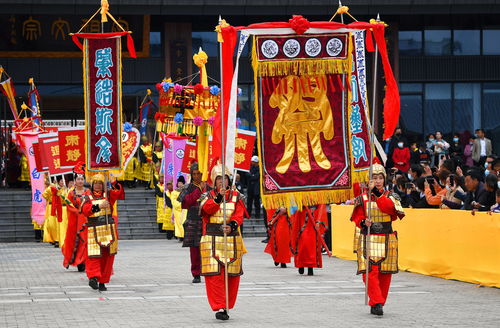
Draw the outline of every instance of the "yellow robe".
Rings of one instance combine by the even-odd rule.
[[[137,170],[136,178],[139,180],[145,181],[149,181],[151,180],[152,168],[152,145],[148,144],[150,145],[141,145],[140,148],[143,152],[146,158],[150,160],[149,162],[144,163],[140,163],[140,170]]]
[[[174,231],[175,229],[175,225],[173,221],[172,220],[172,209],[169,207],[165,207],[165,212],[164,219],[162,227],[162,230],[167,230]],[[169,197],[171,199],[171,192],[167,190],[165,193],[165,197]]]
[[[68,219],[67,208],[63,200],[61,200],[62,204],[63,204],[62,209],[63,209],[62,214],[62,221],[58,222],[56,218],[56,220],[58,227],[58,233],[59,247],[62,248],[64,244],[68,225]],[[58,195],[63,195],[67,197],[68,192],[67,188],[61,188],[63,189],[58,190]]]
[[[51,215],[51,209],[52,193],[51,188],[49,185],[42,194],[42,195],[46,201],[45,219],[43,227],[43,242],[51,243],[58,242],[58,234],[57,230],[58,226],[56,217]]]
[[[187,215],[187,210],[183,209],[182,208],[182,204],[176,200],[178,198],[180,193],[178,190],[174,190],[171,194],[171,198],[173,209],[174,220],[175,226],[175,236],[179,238],[184,238],[184,231],[183,224],[186,219]]]
[[[126,167],[125,172],[123,176],[123,180],[128,181],[132,181],[135,179],[136,171],[136,170],[139,165],[139,163],[137,157],[133,157],[129,162]]]
[[[20,161],[21,170],[21,174],[18,179],[20,181],[25,182],[30,181],[30,172],[28,160],[24,154],[22,154]]]

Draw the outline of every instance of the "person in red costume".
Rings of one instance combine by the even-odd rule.
[[[215,317],[220,320],[229,320],[228,310],[234,307],[238,292],[240,277],[243,273],[242,268],[243,242],[238,227],[242,224],[245,211],[243,200],[238,191],[231,189],[229,179],[230,173],[226,170],[225,174],[222,173],[222,165],[218,164],[211,170],[211,179],[214,183],[214,189],[204,193],[200,199],[200,203],[202,219],[202,235],[200,243],[201,261],[201,273],[205,278],[207,297],[213,311],[217,311]],[[228,289],[228,299],[226,303],[225,290],[225,265],[227,261]],[[222,203],[225,196],[225,209]],[[224,216],[227,220],[224,226]],[[227,235],[226,240],[223,234]],[[223,175],[225,178],[223,183]]]
[[[291,262],[291,258],[292,254],[290,248],[290,234],[291,222],[286,210],[287,209],[283,207],[277,210],[268,210],[267,212],[268,222],[269,240],[264,251],[272,256],[275,266],[281,265],[282,268],[287,268],[286,264]]]
[[[410,166],[410,159],[411,155],[408,147],[405,147],[405,146],[403,141],[399,141],[397,145],[397,148],[394,149],[393,152],[392,158],[394,163],[394,167],[406,173],[409,170]]]
[[[292,225],[291,238],[291,248],[294,255],[294,264],[300,274],[304,274],[304,268],[308,267],[308,275],[314,275],[313,268],[322,268],[322,256],[323,234],[328,228],[328,219],[326,205],[322,204],[315,207],[305,207],[291,216]]]
[[[354,208],[351,219],[362,232],[358,235],[357,246],[358,274],[362,273],[364,282],[366,283],[366,256],[369,256],[368,269],[368,291],[370,310],[371,314],[378,315],[383,315],[383,306],[385,305],[390,286],[392,274],[398,272],[397,252],[398,248],[397,241],[397,233],[392,230],[392,221],[404,218],[404,213],[397,195],[384,190],[386,175],[386,171],[382,165],[375,163],[373,167],[373,178],[368,185],[368,190],[354,199]],[[371,206],[370,219],[368,219],[368,210]],[[368,227],[370,227],[370,235],[367,241]]]
[[[92,289],[107,290],[105,283],[108,283],[113,270],[113,262],[118,249],[118,238],[117,231],[118,217],[112,214],[116,200],[124,200],[124,191],[121,185],[114,180],[111,184],[111,188],[106,195],[104,188],[105,185],[104,176],[100,174],[95,174],[91,180],[91,190],[86,196],[82,208],[82,213],[88,218],[87,227],[87,246],[88,258],[86,262],[86,272],[89,279],[89,285]]]
[[[87,244],[87,237],[85,228],[86,218],[81,212],[81,206],[88,189],[84,187],[85,180],[84,163],[79,163],[73,170],[74,174],[75,186],[69,190],[67,198],[68,202],[67,206],[68,220],[68,225],[65,237],[65,241],[62,250],[64,256],[63,265],[67,269],[71,265],[77,267],[79,272],[85,271],[85,262],[87,254],[86,250]]]

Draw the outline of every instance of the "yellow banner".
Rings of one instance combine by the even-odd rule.
[[[406,216],[403,220],[395,222],[393,226],[398,233],[399,247],[399,269],[449,279],[453,279],[493,287],[500,287],[500,214],[476,213],[475,217],[468,211],[428,209],[405,209]],[[353,206],[332,205],[332,254],[337,257],[350,260],[356,259],[353,249],[354,223],[350,222]]]

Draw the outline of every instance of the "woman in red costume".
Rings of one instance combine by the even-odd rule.
[[[392,221],[404,218],[404,213],[397,195],[384,190],[386,175],[386,171],[382,165],[375,163],[373,167],[373,179],[369,182],[368,191],[363,193],[354,200],[355,207],[351,219],[361,231],[357,238],[356,249],[358,264],[358,274],[362,273],[364,282],[366,283],[366,262],[367,251],[369,256],[368,267],[368,288],[369,304],[371,308],[371,314],[383,316],[383,310],[389,290],[392,274],[397,273],[398,269],[397,253],[398,249],[397,238],[397,233],[392,230]],[[368,227],[370,227],[370,235],[367,246],[367,238]],[[368,217],[368,210],[370,206],[370,221]]]
[[[88,218],[86,227],[87,233],[87,252],[88,258],[86,262],[86,272],[89,279],[89,285],[92,289],[107,290],[105,283],[108,283],[113,270],[113,264],[115,255],[118,249],[118,237],[117,232],[118,216],[112,216],[114,206],[117,200],[124,200],[124,191],[121,185],[114,180],[111,184],[111,188],[106,196],[104,188],[104,175],[98,174],[91,177],[91,190],[85,198],[82,208],[82,213]]]
[[[219,163],[212,169],[211,176],[215,189],[207,192],[202,195],[200,204],[203,224],[200,244],[201,260],[201,275],[205,277],[205,281],[208,300],[212,310],[216,311],[216,318],[220,320],[229,320],[227,310],[233,308],[236,301],[239,285],[240,277],[243,273],[242,268],[243,242],[238,228],[243,222],[245,208],[241,196],[237,190],[231,190],[229,182],[230,172],[222,173],[222,167]],[[227,260],[228,286],[228,301],[226,305],[225,288],[225,264]],[[225,197],[225,214],[223,203],[223,197]],[[226,225],[224,225],[224,214],[226,218]],[[223,185],[223,174],[226,178]],[[223,233],[227,234],[226,240]]]
[[[75,184],[73,188],[68,192],[67,201],[68,225],[64,244],[62,248],[62,252],[64,256],[63,265],[67,269],[71,265],[77,267],[79,272],[85,271],[85,267],[87,240],[85,225],[87,219],[81,212],[81,206],[88,189],[84,187],[85,180],[84,163],[80,163],[73,170],[74,174]]]
[[[292,223],[291,242],[292,251],[294,255],[294,264],[300,274],[304,274],[304,268],[308,267],[308,275],[313,276],[313,268],[322,268],[322,255],[323,235],[328,228],[328,218],[325,204],[316,206],[316,209],[306,207],[292,215],[291,219]]]
[[[285,208],[281,208],[275,211],[273,210],[267,210],[268,221],[269,241],[264,251],[272,256],[274,261],[275,266],[281,265],[282,268],[287,268],[286,264],[291,262],[291,258],[292,254],[290,248],[290,234],[291,222],[288,216]]]

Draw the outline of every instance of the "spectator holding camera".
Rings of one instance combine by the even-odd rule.
[[[451,172],[445,169],[440,169],[437,175],[441,185],[439,184],[434,177],[427,177],[424,184],[425,188],[425,194],[426,200],[429,205],[440,206],[442,202],[442,198],[446,195],[448,189],[440,187],[445,184]]]
[[[451,209],[461,209],[463,202],[460,195],[464,195],[464,191],[461,186],[457,182],[457,178],[454,174],[450,174],[446,180],[446,194],[442,197],[442,201],[441,208],[446,209],[446,208]]]
[[[431,205],[427,202],[425,195],[425,180],[426,178],[422,176],[414,181],[415,182],[408,186],[406,192],[408,196],[407,200],[409,208],[437,208],[437,206]]]

